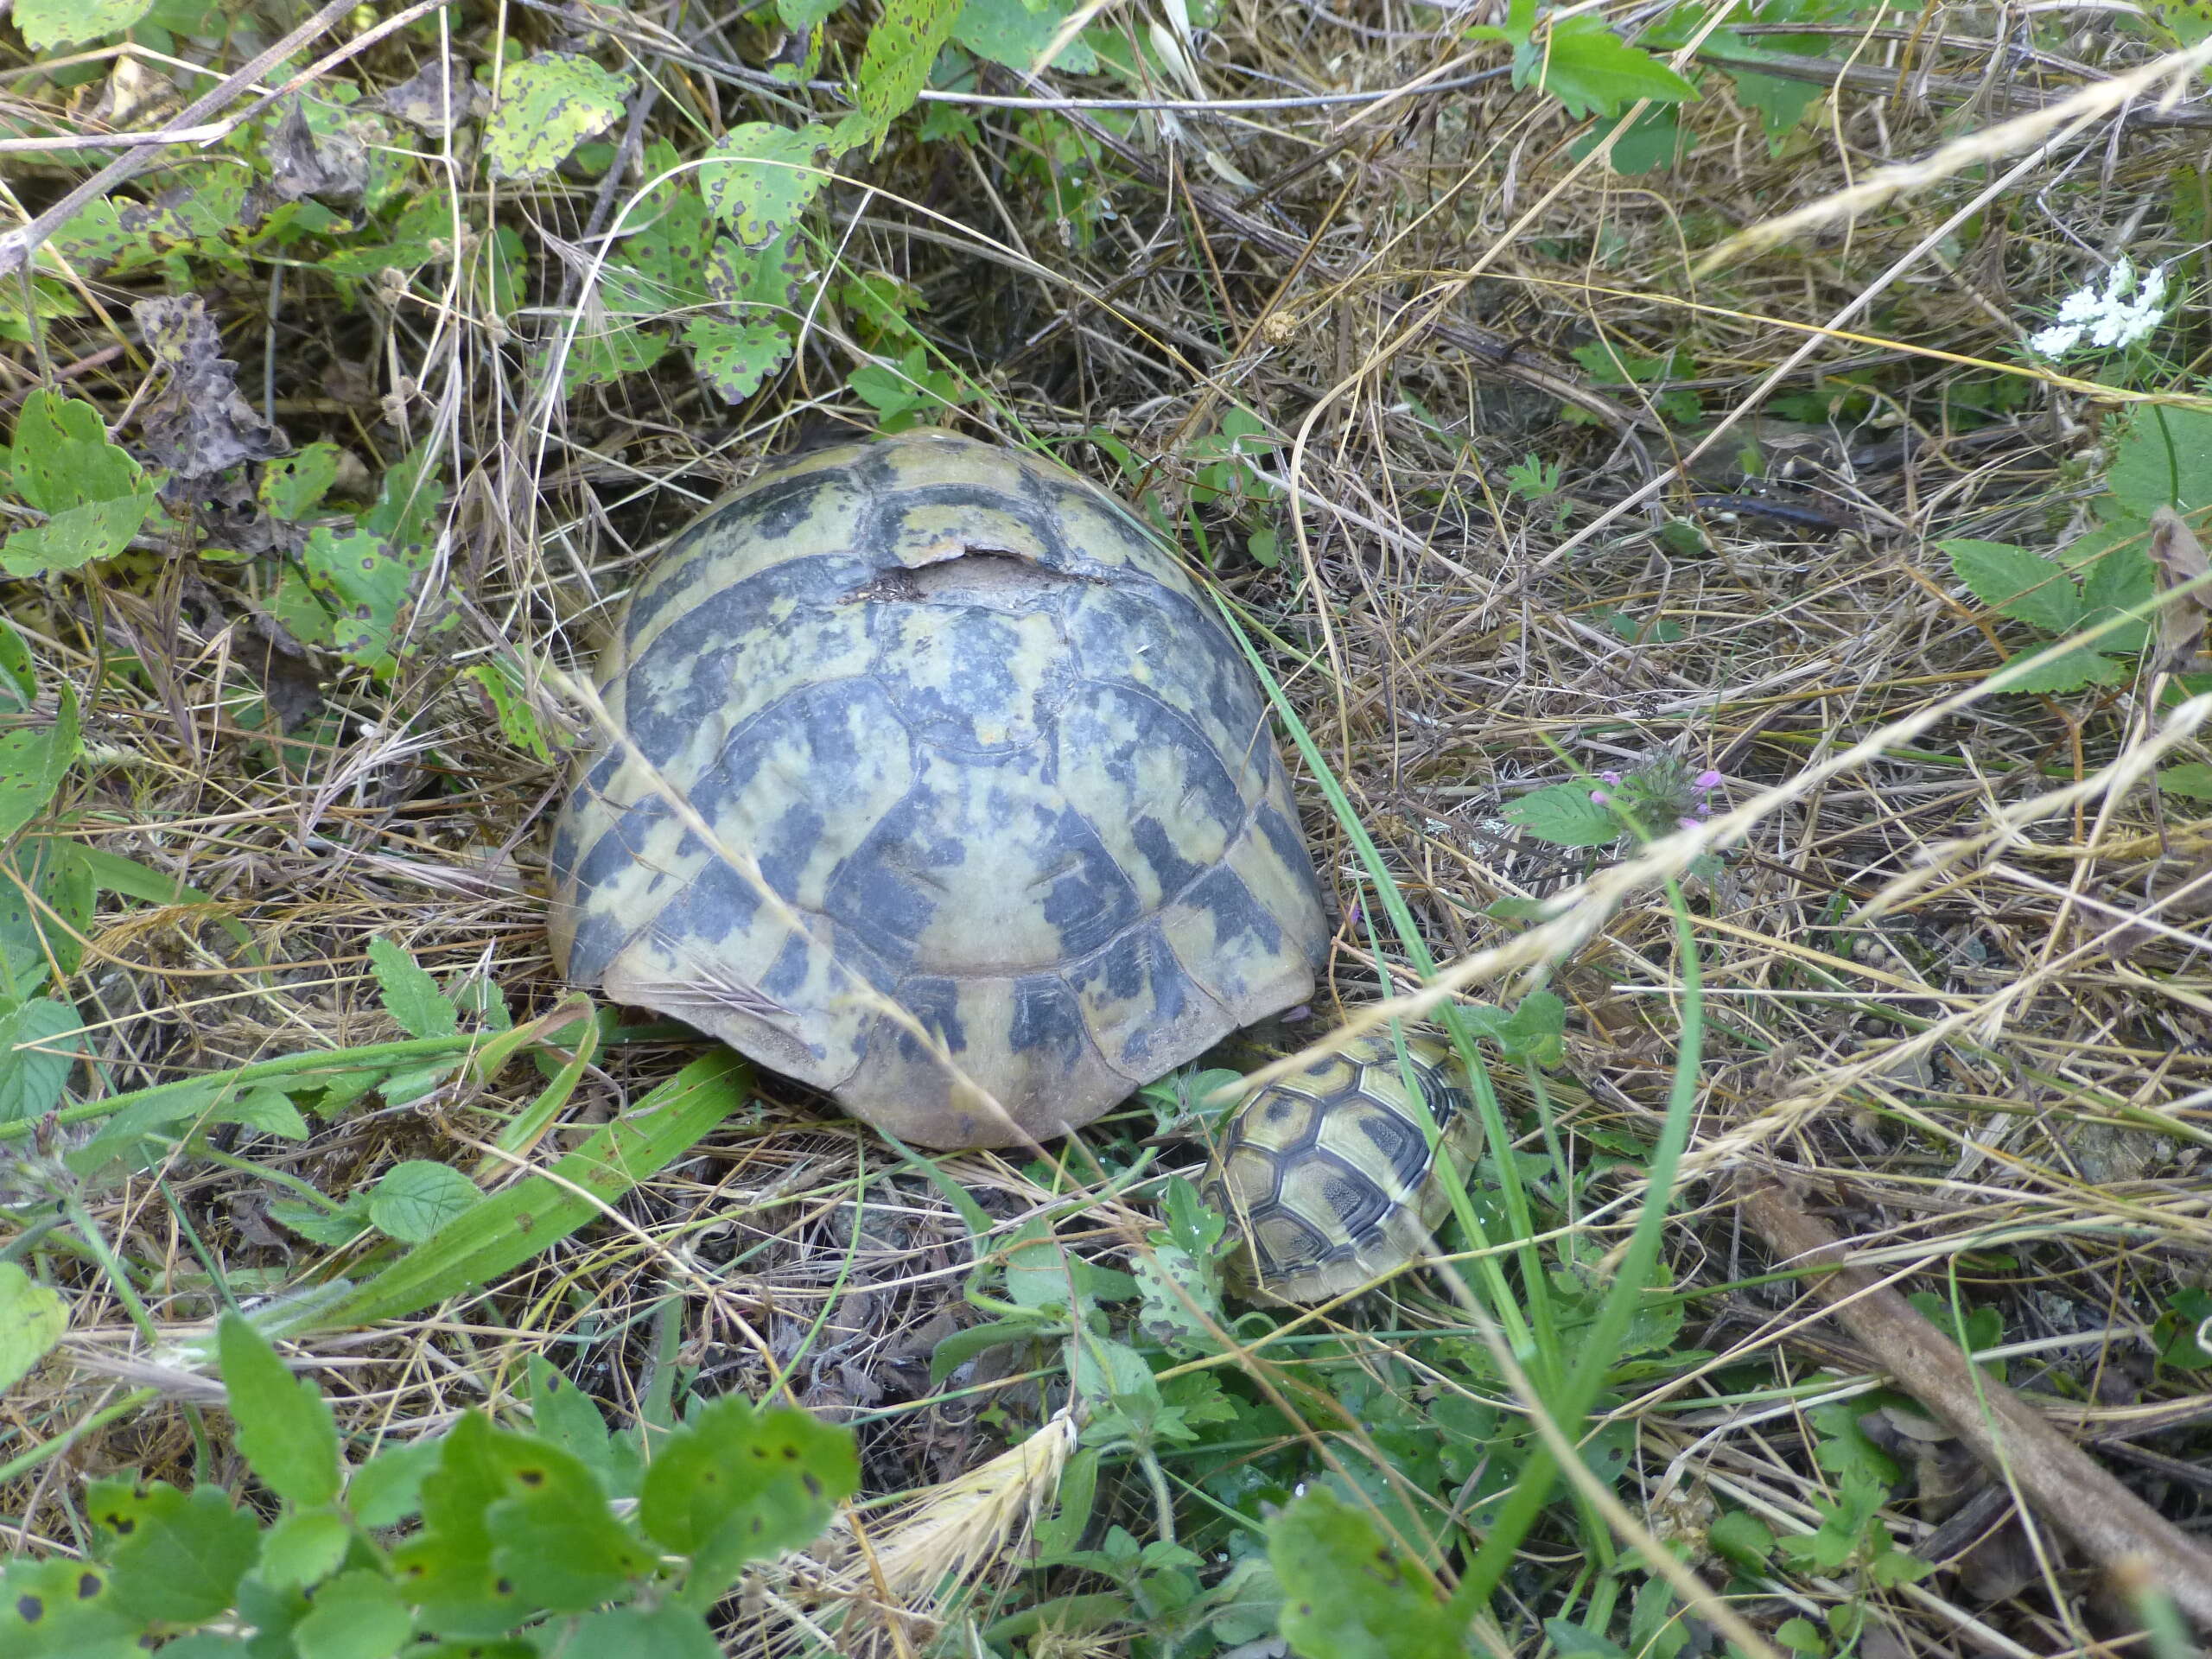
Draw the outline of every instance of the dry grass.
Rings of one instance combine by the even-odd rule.
[[[1573,1168],[1649,1139],[1662,1115],[1683,1023],[1683,964],[1656,879],[1724,842],[1689,881],[1708,1039],[1684,1185],[1666,1249],[1688,1298],[1684,1344],[1713,1357],[1608,1407],[1636,1440],[1615,1490],[1713,1581],[1717,1505],[1817,1526],[1827,1477],[1808,1457],[1808,1412],[1872,1388],[1880,1364],[1825,1325],[1802,1283],[1765,1274],[1722,1178],[1755,1169],[1795,1184],[1861,1255],[1904,1284],[2000,1313],[2012,1380],[2189,1530],[2212,1527],[2212,1404],[2189,1373],[2155,1365],[2152,1329],[2183,1289],[2212,1284],[2212,830],[2136,763],[2163,728],[2142,680],[2058,698],[1987,693],[1982,682],[2027,637],[1962,597],[1934,542],[1950,535],[2048,543],[2078,524],[2106,412],[2077,383],[2009,365],[2036,309],[2077,285],[2085,251],[2196,257],[2200,110],[2102,111],[2031,164],[1970,233],[1939,238],[1987,179],[1925,178],[1872,215],[1700,272],[1722,238],[2148,60],[2118,12],[2084,11],[2063,54],[1988,46],[2012,16],[1974,6],[1857,26],[1858,54],[1815,118],[1772,154],[1719,76],[1683,114],[1695,148],[1633,177],[1568,151],[1577,129],[1503,79],[1375,105],[1157,115],[1111,135],[1114,215],[1077,236],[1043,183],[1033,118],[977,107],[977,142],[849,157],[826,224],[842,273],[884,271],[915,286],[929,340],[988,396],[958,418],[1020,440],[1118,434],[1171,502],[1190,480],[1188,442],[1233,401],[1286,440],[1266,465],[1298,505],[1279,569],[1221,569],[1440,960],[1469,960],[1466,986],[1526,968],[1495,900],[1572,891],[1601,861],[1527,840],[1499,817],[1524,787],[1665,755],[1726,775],[1726,811],[1581,893],[1549,982],[1570,1002],[1559,1145]],[[543,309],[499,325],[448,266],[432,265],[397,301],[296,282],[210,284],[249,385],[270,364],[276,416],[296,439],[329,435],[376,474],[427,433],[461,482],[442,563],[467,597],[460,626],[388,686],[279,660],[310,741],[273,766],[238,700],[270,672],[243,568],[137,557],[98,585],[13,586],[10,613],[86,706],[93,759],[73,810],[93,843],[169,872],[213,902],[110,907],[73,985],[113,1091],[313,1047],[396,1036],[365,967],[367,942],[399,939],[435,974],[486,975],[519,1011],[549,1006],[543,840],[560,775],[504,741],[454,667],[497,657],[574,667],[660,537],[813,421],[865,427],[850,316],[826,304],[771,393],[732,414],[673,359],[557,407],[542,429],[519,343],[556,330]],[[752,1615],[874,1599],[906,1605],[952,1556],[983,1571],[982,1604],[1018,1582],[1005,1558],[1037,1492],[988,1484],[993,1459],[1063,1421],[1050,1357],[1003,1350],[933,1389],[933,1343],[969,1317],[967,1230],[936,1187],[817,1103],[766,1078],[756,1120],[484,1296],[299,1355],[359,1446],[509,1399],[541,1352],[623,1417],[676,1370],[699,1393],[780,1390],[855,1424],[871,1497],[960,1492],[966,1519],[895,1539],[909,1579],[865,1519],[830,1586],[763,1589]],[[1870,1609],[1869,1652],[2085,1652],[2127,1621],[2046,1529],[1892,1407],[1901,1539],[1950,1569],[1891,1592],[1798,1573],[1772,1604],[1813,1612],[1856,1597]],[[79,1433],[0,1500],[10,1544],[74,1543],[74,1483],[122,1466],[236,1473],[204,1405],[218,1396],[148,1345],[105,1275],[81,1261],[71,1336],[0,1408],[11,1455]],[[103,1196],[94,1211],[168,1337],[212,1317],[211,1264],[240,1292],[289,1282],[321,1255],[269,1223],[268,1179],[229,1164],[181,1164]],[[1198,71],[1223,98],[1405,85],[1457,58],[1446,13],[1406,0],[1231,1]],[[526,1067],[403,1109],[370,1103],[289,1150],[264,1139],[251,1163],[342,1195],[410,1157],[468,1163],[535,1088]],[[1680,479],[1662,483],[1694,435],[1639,400],[1655,387],[1595,388],[1625,419],[1562,423],[1552,380],[1590,385],[1571,348],[1600,341],[1625,355],[1684,354],[1671,388],[1743,420]],[[72,372],[116,419],[142,389],[134,349],[94,318],[0,357],[0,397]],[[550,307],[605,211],[595,187],[556,183],[502,207],[524,230]],[[997,1224],[1071,1208],[1095,1166],[942,1159]],[[696,60],[757,46],[742,28],[653,57],[664,18],[619,38],[729,123],[759,117],[747,89]],[[1498,1640],[1531,1653],[1572,1576],[1564,1533],[1538,1533],[1497,1607]],[[679,1063],[660,1046],[610,1050],[548,1147],[620,1110]],[[1402,1285],[1396,1306],[1326,1316],[1356,1363],[1459,1316]],[[1752,488],[1734,469],[1740,436],[1802,449],[1792,522],[1712,502]],[[1347,925],[1332,963],[1327,1017],[1418,988]],[[1572,1230],[1593,1261],[1625,1237],[1631,1166],[1599,1177]],[[1344,907],[1374,902],[1318,790],[1306,817]],[[1506,469],[1533,454],[1564,467],[1557,512],[1513,495]],[[380,41],[329,73],[389,86],[419,48]],[[1109,1206],[1079,1243],[1109,1257],[1141,1236],[1133,1212]],[[1295,1379],[1294,1343],[1244,1352],[1253,1375]],[[1153,1512],[1143,1482],[1102,1497],[1133,1528]],[[899,1622],[885,1650],[923,1651],[931,1624]],[[135,656],[151,695],[93,674]],[[142,289],[89,286],[119,319]],[[1808,392],[1832,397],[1832,428],[1802,420]],[[1694,550],[1662,536],[1666,519],[1694,524]]]

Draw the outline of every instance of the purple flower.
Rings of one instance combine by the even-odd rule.
[[[1719,786],[1723,781],[1722,774],[1716,770],[1707,769],[1696,776],[1693,780],[1694,786],[1702,791],[1709,791]]]

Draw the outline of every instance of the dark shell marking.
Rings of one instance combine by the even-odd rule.
[[[589,757],[555,833],[552,946],[569,978],[696,1024],[774,1068],[830,1090],[855,1114],[928,1146],[1002,1145],[1076,1128],[1240,1026],[1306,998],[1326,937],[1318,893],[1261,694],[1240,648],[1171,556],[1111,497],[1040,459],[940,433],[918,433],[808,454],[702,515],[639,583],[600,671],[603,699],[637,749]],[[928,1043],[883,1010],[885,998],[919,1020]],[[672,789],[703,819],[710,838],[666,798]]]
[[[1449,1205],[1419,1115],[1429,1116],[1438,1127],[1437,1144],[1457,1160],[1470,1160],[1480,1135],[1451,1049],[1433,1038],[1409,1037],[1405,1044],[1419,1095],[1408,1094],[1393,1039],[1387,1031],[1357,1039],[1338,1055],[1257,1090],[1233,1111],[1202,1191],[1244,1236],[1239,1265],[1246,1279],[1281,1300],[1311,1303],[1350,1292],[1428,1248],[1427,1236]]]

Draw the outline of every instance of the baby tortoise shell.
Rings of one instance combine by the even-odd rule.
[[[1236,1288],[1287,1302],[1312,1304],[1351,1292],[1432,1249],[1430,1235],[1451,1201],[1420,1117],[1427,1116],[1437,1125],[1436,1146],[1464,1168],[1472,1161],[1482,1140],[1455,1051],[1438,1038],[1408,1035],[1404,1049],[1417,1090],[1408,1093],[1393,1036],[1386,1030],[1365,1034],[1315,1065],[1261,1087],[1232,1110],[1201,1192],[1242,1235],[1243,1246],[1230,1262]]]
[[[627,741],[587,758],[555,833],[550,945],[569,980],[690,1023],[900,1137],[933,1147],[1013,1145],[1076,1128],[1239,1027],[1306,999],[1327,935],[1316,882],[1259,686],[1237,642],[1169,550],[1114,497],[1040,458],[932,430],[812,452],[759,476],[683,531],[632,593],[597,673],[604,704]]]

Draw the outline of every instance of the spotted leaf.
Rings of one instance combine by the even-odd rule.
[[[612,73],[587,57],[569,53],[543,53],[505,70],[495,106],[484,130],[483,154],[494,177],[526,180],[548,175],[584,142],[609,128],[619,118],[633,83],[630,76]]]

